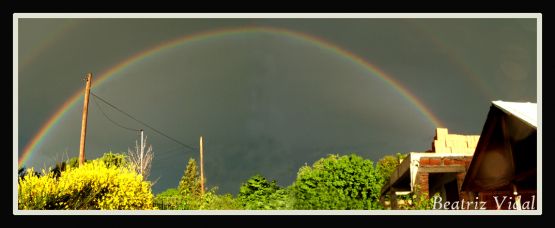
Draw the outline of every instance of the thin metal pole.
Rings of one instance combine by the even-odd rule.
[[[141,128],[140,133],[141,140],[140,151],[140,174],[143,175],[144,164],[143,163],[144,146],[143,130]]]
[[[200,169],[201,193],[202,197],[204,194],[204,177],[203,160],[203,138],[201,135],[200,140]]]

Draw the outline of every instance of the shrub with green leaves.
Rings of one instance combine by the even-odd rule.
[[[157,208],[164,210],[233,210],[242,209],[242,205],[230,194],[222,195],[217,195],[217,186],[207,191],[202,195],[200,177],[197,164],[195,160],[191,158],[188,162],[183,175],[180,181],[177,189],[175,188],[168,189],[156,196],[155,201]]]
[[[205,194],[202,199],[202,203],[198,209],[205,210],[239,210],[243,209],[242,204],[230,194],[226,194],[222,195],[217,194],[217,188],[213,188]]]
[[[95,160],[99,160],[106,164],[107,168],[112,166],[117,167],[123,167],[130,168],[130,163],[126,154],[112,153],[111,151],[106,153],[101,157]]]
[[[312,167],[308,166],[304,166],[300,168],[295,182],[291,187],[292,195],[294,199],[293,205],[295,209],[332,209],[336,210],[353,209],[381,209],[382,207],[379,202],[380,190],[383,182],[383,178],[374,167],[371,160],[364,159],[357,155],[353,154],[344,156],[334,155],[330,155],[315,162]]]
[[[152,199],[153,200],[150,182],[144,181],[142,176],[127,167],[117,167],[113,165],[107,165],[101,160],[94,160],[86,163],[79,167],[72,167],[68,165],[56,178],[53,172],[48,172],[42,171],[43,175],[37,176],[32,169],[18,181],[18,205],[19,209],[31,209],[35,210],[50,209],[73,209],[77,210],[98,209],[118,210],[139,209],[153,209]]]
[[[405,210],[432,210],[433,208],[434,202],[433,198],[439,196],[439,193],[434,194],[434,196],[430,197],[429,198],[427,193],[422,193],[419,188],[420,187],[416,186],[414,191],[408,194],[404,195],[400,195],[395,198],[400,201],[404,201],[404,203],[399,205],[398,204],[398,209]]]
[[[266,178],[261,175],[255,175],[247,180],[240,188],[240,191],[238,195],[238,199],[246,209],[253,210],[271,210],[286,209],[288,193],[285,189],[278,186],[275,180],[269,182]]]
[[[393,172],[399,166],[403,155],[402,155],[398,153],[396,156],[388,155],[384,156],[383,158],[378,161],[375,168],[378,172],[383,178],[384,184],[388,182],[389,182],[391,175]]]
[[[177,188],[170,188],[159,194],[154,198],[154,203],[157,208],[163,210],[239,210],[243,208],[240,202],[234,198],[231,194],[219,195],[215,192],[217,188],[213,188],[202,196],[200,195],[183,195]]]
[[[177,210],[182,209],[185,207],[185,203],[183,195],[180,192],[177,188],[170,188],[156,195],[154,199],[154,206],[161,210]]]

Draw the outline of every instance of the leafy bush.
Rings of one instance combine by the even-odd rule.
[[[245,209],[254,210],[263,209],[270,210],[285,209],[288,195],[286,190],[278,186],[275,180],[270,182],[264,177],[260,175],[255,175],[249,179],[240,187],[240,191],[238,195],[238,199],[245,208]]]
[[[400,164],[401,159],[403,159],[402,155],[398,153],[397,156],[387,155],[378,161],[376,165],[376,169],[378,172],[383,178],[383,184],[389,182],[391,175],[393,172]]]
[[[230,194],[220,195],[216,194],[217,188],[213,188],[213,189],[205,194],[203,198],[203,202],[198,209],[207,210],[239,210],[244,208],[241,203]]]
[[[405,210],[432,210],[433,208],[434,200],[433,202],[433,197],[439,196],[439,193],[437,193],[432,197],[428,197],[428,193],[422,193],[419,189],[419,187],[415,187],[415,191],[412,192],[406,195],[403,195],[397,196],[397,200],[402,200],[407,203],[405,203],[400,205],[398,205],[398,209]]]
[[[108,167],[119,167],[130,168],[130,163],[127,156],[125,154],[121,154],[109,152],[105,153],[103,156],[95,160],[99,160],[103,162]]]
[[[182,195],[178,189],[174,188],[170,188],[161,193],[157,194],[154,199],[154,203],[157,208],[163,210],[177,210],[182,209],[185,207],[185,203],[183,195]]]
[[[233,210],[242,209],[241,203],[234,199],[231,194],[221,195],[217,195],[217,186],[207,191],[203,195],[201,189],[200,176],[195,159],[190,159],[180,181],[177,189],[173,188],[167,190],[157,195],[155,199],[155,204],[159,209],[168,210]]]
[[[191,195],[183,195],[177,188],[171,188],[157,195],[154,200],[155,205],[158,209],[165,210],[238,210],[243,208],[240,202],[233,198],[232,194],[218,195],[215,188],[205,193],[203,197]]]
[[[294,199],[293,205],[295,209],[381,209],[382,207],[379,202],[380,190],[383,180],[382,176],[376,171],[371,160],[364,159],[356,154],[343,156],[335,155],[330,155],[315,162],[312,167],[308,166],[304,166],[299,169],[298,175],[296,180],[291,187],[292,195]]]
[[[66,166],[65,170],[61,171],[60,176],[56,178],[55,173],[42,171],[43,176],[36,176],[32,168],[26,175],[19,179],[18,190],[18,205],[19,209],[32,209],[36,210],[47,209],[115,209],[119,210],[126,209],[153,209],[153,196],[151,192],[151,186],[149,182],[143,180],[142,176],[138,174],[126,167],[117,167],[113,165],[107,165],[101,160],[93,160],[80,167],[76,167]]]

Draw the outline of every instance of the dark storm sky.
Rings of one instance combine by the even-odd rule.
[[[424,151],[430,148],[435,128],[414,106],[393,88],[362,67],[316,45],[277,34],[263,33],[248,33],[185,44],[162,52],[128,68],[92,91],[167,134],[189,145],[198,146],[198,136],[203,135],[206,139],[205,161],[208,186],[219,186],[220,192],[236,193],[241,183],[254,174],[260,173],[285,186],[293,181],[299,168],[331,153],[355,153],[375,161],[388,154]],[[251,26],[273,27],[306,33],[321,38],[361,57],[386,72],[415,94],[445,125],[451,133],[480,134],[491,100],[536,102],[536,19],[35,19],[25,18],[18,22],[18,135],[19,154],[44,124],[70,96],[83,88],[82,79],[87,72],[99,74],[136,53],[163,42],[189,34],[218,29]],[[104,105],[102,109],[113,119],[126,126],[144,128],[155,153],[151,179],[159,179],[153,189],[157,192],[177,185],[189,157],[198,157],[198,153],[182,148],[174,150],[178,145]],[[78,156],[82,104],[80,100],[51,131],[26,165],[37,167],[47,167],[67,156]],[[87,140],[87,158],[95,158],[108,151],[125,152],[136,143],[136,133],[119,128],[107,120],[91,99]]]

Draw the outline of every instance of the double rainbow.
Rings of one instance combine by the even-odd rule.
[[[361,57],[321,38],[308,34],[281,28],[267,27],[250,26],[246,27],[228,28],[208,31],[187,35],[170,40],[138,52],[110,68],[98,75],[95,75],[94,86],[97,87],[101,85],[124,70],[148,58],[167,50],[178,47],[185,44],[190,44],[212,38],[245,34],[252,33],[264,33],[283,36],[287,38],[307,42],[320,48],[326,50],[351,62],[362,67],[392,87],[403,97],[413,105],[424,116],[436,127],[443,126],[440,120],[408,89],[392,77],[378,68],[378,67],[368,62]],[[80,90],[63,103],[57,111],[42,126],[38,132],[24,148],[23,152],[18,161],[19,167],[32,157],[36,150],[43,142],[45,138],[54,126],[56,126],[68,111],[82,100],[82,91]]]

